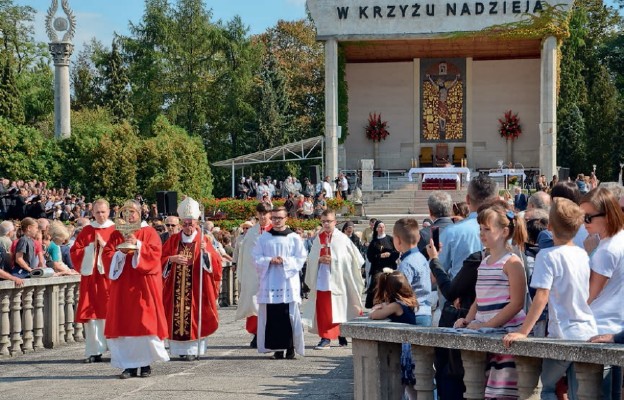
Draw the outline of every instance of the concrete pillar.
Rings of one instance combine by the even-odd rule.
[[[422,107],[420,95],[421,87],[422,84],[420,76],[420,58],[413,58],[413,76],[414,80],[413,95],[414,106],[413,113],[413,122],[414,126],[413,137],[413,152],[412,157],[415,162],[411,167],[415,166],[420,167],[418,163],[421,145],[421,138],[422,122],[421,118],[422,112]]]
[[[415,367],[414,373],[415,375],[416,383],[414,387],[418,396],[418,400],[434,400],[434,378],[435,372],[433,367],[434,359],[434,348],[422,346],[412,345],[411,348],[412,357]]]
[[[464,382],[466,389],[464,396],[465,399],[484,399],[485,395],[485,386],[486,378],[485,374],[486,360],[486,353],[484,352],[461,350],[462,363],[464,368]]]
[[[577,362],[575,365],[575,369],[578,386],[578,391],[577,396],[579,400],[586,400],[595,399],[599,397],[597,394],[601,393],[601,388],[603,377],[603,366],[597,364],[581,363]]]
[[[551,177],[557,173],[556,164],[557,139],[556,128],[556,117],[557,97],[556,92],[558,75],[557,74],[557,39],[551,36],[545,39],[542,46],[541,63],[541,82],[540,105],[540,167],[541,173],[547,177]]]
[[[540,372],[541,374],[542,359],[538,358],[519,356],[514,356],[514,359],[518,376],[518,383],[517,383],[520,399],[535,400],[540,400],[541,386],[539,380]]]
[[[397,343],[370,341],[357,339],[353,339],[354,395],[354,399],[365,400],[393,400],[402,398],[403,392],[403,387],[401,381],[401,368],[400,364],[401,352],[401,344]]]
[[[54,101],[55,121],[55,138],[60,139],[69,138],[71,135],[70,112],[70,88],[69,69],[70,57],[74,48],[73,44],[69,42],[53,42],[49,44],[49,49],[54,61],[55,69]]]
[[[328,39],[325,43],[325,158],[326,156],[324,176],[328,175],[333,179],[338,176],[338,141],[337,137],[338,115],[338,49],[336,39]]]
[[[53,348],[59,345],[59,330],[58,326],[59,316],[59,285],[53,285],[46,288],[44,295],[44,306],[43,343],[46,348]]]

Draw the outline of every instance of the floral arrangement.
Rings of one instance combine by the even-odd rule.
[[[388,123],[387,121],[381,121],[381,114],[369,113],[368,123],[365,128],[366,137],[371,140],[378,142],[382,140],[385,140],[389,133],[387,129]]]
[[[519,118],[517,113],[513,114],[511,110],[505,112],[503,119],[498,119],[499,123],[499,132],[501,136],[507,140],[515,140],[521,135],[522,131]]]
[[[516,185],[518,182],[518,176],[517,176],[514,175],[509,177],[508,182],[511,185]]]

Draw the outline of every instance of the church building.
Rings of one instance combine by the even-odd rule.
[[[336,176],[339,170],[361,169],[361,159],[373,159],[377,170],[407,170],[413,167],[438,166],[442,163],[468,167],[472,170],[494,168],[503,160],[504,164],[520,165],[525,168],[535,168],[548,177],[556,174],[556,115],[558,76],[558,47],[567,34],[567,15],[572,0],[560,0],[560,4],[550,4],[542,0],[429,0],[410,2],[395,0],[307,0],[307,6],[317,30],[317,39],[324,42],[326,87],[325,166],[326,175]],[[342,144],[338,144],[338,134],[347,130],[340,127],[338,87],[346,81],[348,113],[348,135]],[[365,134],[370,119],[386,124],[388,136],[377,141]]]

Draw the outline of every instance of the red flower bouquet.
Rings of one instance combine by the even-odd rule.
[[[511,110],[507,110],[504,115],[504,118],[498,119],[499,123],[499,132],[501,136],[507,140],[514,140],[518,138],[522,132],[519,119],[517,113],[513,114]]]
[[[367,125],[365,128],[366,137],[371,140],[378,141],[385,140],[389,133],[387,129],[388,123],[387,121],[381,121],[381,114],[371,113],[370,112]]]

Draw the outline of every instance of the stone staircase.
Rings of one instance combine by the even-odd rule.
[[[391,231],[395,221],[404,217],[414,217],[420,222],[429,215],[427,203],[428,198],[432,191],[424,190],[419,190],[417,183],[408,181],[407,177],[400,176],[398,177],[390,177],[389,183],[387,178],[375,178],[374,183],[374,189],[382,188],[378,190],[363,193],[363,216],[358,218],[356,226],[356,230],[362,230],[368,226],[368,220],[371,218],[381,219],[386,225],[387,230]],[[452,196],[454,202],[465,201],[466,193],[466,188],[459,190],[446,191]]]

